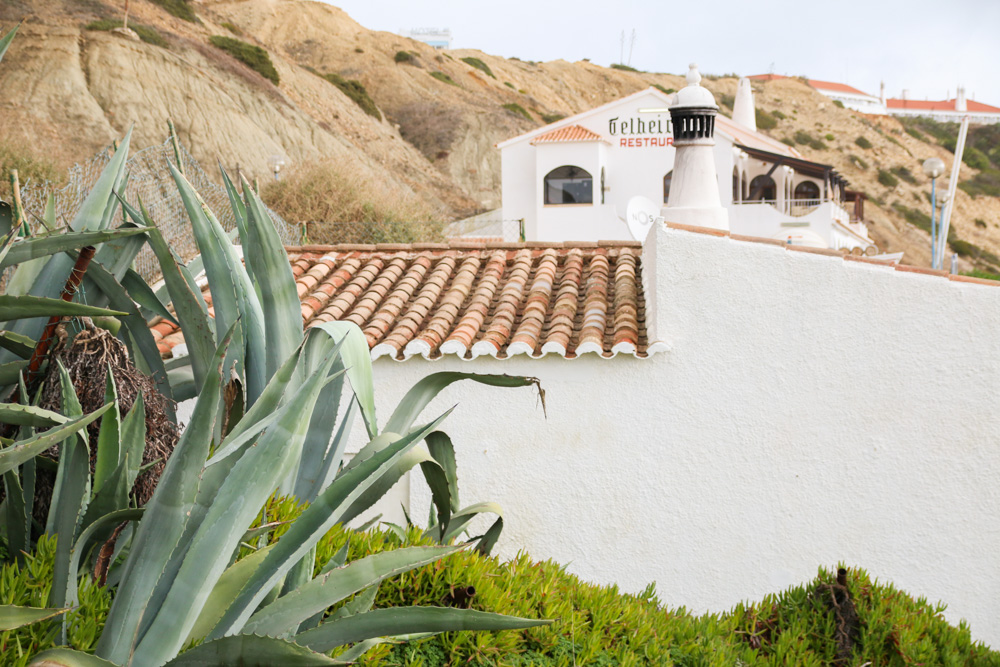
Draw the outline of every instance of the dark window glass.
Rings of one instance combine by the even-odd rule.
[[[811,181],[803,181],[796,186],[794,192],[794,199],[799,200],[818,200],[820,197],[820,191],[818,185]]]
[[[752,179],[750,186],[750,198],[757,201],[773,201],[777,199],[776,194],[777,193],[775,181],[770,176],[764,175],[759,175]]]
[[[579,167],[567,165],[556,168],[547,174],[544,179],[544,203],[548,205],[571,204],[593,204],[593,179],[590,173]]]

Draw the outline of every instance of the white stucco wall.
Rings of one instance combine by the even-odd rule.
[[[531,375],[540,378],[546,393],[547,419],[531,389],[500,390],[465,382],[447,389],[426,411],[429,418],[458,403],[443,427],[456,443],[463,504],[495,500],[505,509],[506,528],[498,549],[503,557],[524,549],[537,558],[554,558],[582,577],[636,591],[655,579],[663,601],[698,611],[720,610],[812,578],[818,568],[844,561],[915,594],[949,603],[948,619],[969,619],[973,637],[1000,646],[1000,594],[995,555],[1000,547],[1000,412],[995,401],[1000,392],[1000,290],[830,257],[658,227],[650,236],[643,266],[651,337],[668,342],[672,350],[651,358],[509,359],[376,361],[379,418],[386,419],[407,388],[431,371],[454,370]],[[417,472],[409,491],[413,518],[426,518],[430,498]]]

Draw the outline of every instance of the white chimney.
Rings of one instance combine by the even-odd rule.
[[[908,89],[903,89],[901,95],[902,100],[907,100],[909,96],[909,92]]]
[[[880,102],[883,108],[887,107],[885,88],[884,80],[880,84]]]
[[[688,85],[675,94],[670,109],[675,150],[673,176],[668,202],[661,211],[664,221],[729,231],[728,210],[721,206],[716,166],[713,155],[715,120],[718,108],[711,93],[700,85],[701,77],[695,64],[691,64],[686,78]]]
[[[744,76],[739,79],[734,105],[732,118],[734,122],[756,132],[755,105],[750,80]]]
[[[965,91],[964,86],[959,86],[956,92],[956,96],[955,111],[967,111],[967,105]]]

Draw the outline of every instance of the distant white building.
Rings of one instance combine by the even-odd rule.
[[[875,96],[843,83],[816,80],[812,79],[803,79],[807,84],[818,92],[833,100],[841,102],[846,108],[863,113],[873,115],[888,115],[884,95],[884,84],[880,96]],[[751,80],[764,82],[779,79],[790,78],[782,75],[768,74],[749,76]]]
[[[651,88],[527,133],[501,143],[503,217],[524,220],[527,241],[600,240],[632,240],[632,235],[623,220],[629,201],[638,194],[659,205],[667,203],[674,174],[674,136],[668,111],[673,97]],[[779,239],[789,244],[873,252],[877,251],[863,221],[863,195],[847,190],[847,182],[832,166],[808,161],[793,148],[721,115],[715,117],[713,151],[720,202],[727,209],[732,233]],[[752,120],[752,111],[743,115]]]
[[[424,28],[404,29],[400,29],[399,35],[410,38],[427,44],[438,50],[451,49],[452,35],[450,28],[428,28]]]
[[[928,117],[940,122],[960,122],[964,116],[970,116],[970,122],[974,124],[989,124],[1000,123],[1000,108],[989,105],[972,100],[967,100],[964,87],[959,87],[955,98],[938,101],[908,99],[907,91],[903,91],[902,98],[893,98],[886,101],[890,115],[910,117],[919,116]]]

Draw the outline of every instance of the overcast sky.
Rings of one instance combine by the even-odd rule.
[[[683,74],[689,62],[698,62],[702,73],[756,74],[770,72],[847,83],[877,96],[882,79],[889,97],[898,97],[902,89],[908,89],[911,99],[940,99],[954,95],[957,84],[965,84],[968,96],[1000,107],[1000,0],[690,0],[686,1],[638,0],[554,2],[541,0],[502,0],[488,3],[474,0],[331,0],[366,28],[390,31],[422,27],[449,27],[453,33],[453,48],[476,48],[490,54],[539,61],[562,59],[574,61],[586,58],[604,66],[621,60],[621,31],[626,35],[624,61],[629,62],[628,43],[634,29],[636,37],[630,63],[634,68]]]

